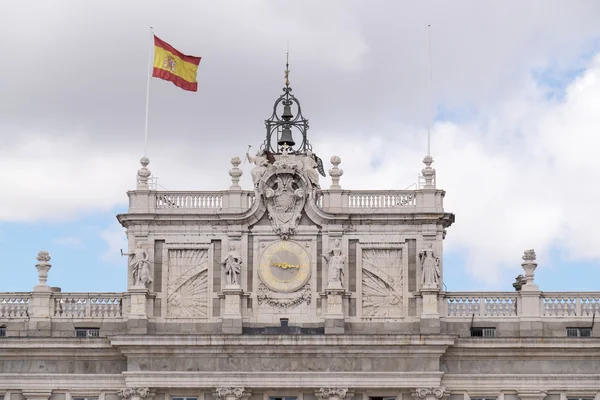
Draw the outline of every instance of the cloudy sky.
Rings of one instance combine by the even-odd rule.
[[[426,149],[428,114],[428,70],[427,25],[432,24],[433,106],[432,150],[440,188],[446,189],[445,208],[456,214],[456,223],[449,229],[445,245],[445,279],[449,290],[511,290],[524,248],[535,248],[540,262],[535,278],[544,291],[600,289],[600,232],[595,223],[600,187],[600,172],[597,161],[600,136],[600,2],[519,1],[489,2],[471,1],[226,1],[1,1],[0,5],[0,191],[0,291],[30,291],[37,281],[36,251],[47,248],[53,256],[49,283],[66,291],[125,291],[126,260],[118,254],[126,245],[124,231],[113,216],[127,209],[127,190],[133,189],[143,148],[149,26],[153,26],[157,35],[185,53],[203,57],[198,74],[198,93],[184,92],[166,81],[151,81],[148,155],[159,184],[166,189],[227,189],[231,156],[243,156],[248,144],[258,147],[264,138],[264,122],[281,90],[287,42],[290,48],[291,83],[311,123],[310,138],[317,153],[326,161],[335,153],[342,158],[343,188],[404,189],[416,181]],[[249,165],[245,163],[241,186],[250,189]]]

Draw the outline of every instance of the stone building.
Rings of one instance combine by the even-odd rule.
[[[517,290],[505,292],[448,292],[443,290],[443,240],[455,217],[443,208],[444,191],[437,188],[431,156],[425,156],[421,184],[417,190],[343,190],[339,156],[330,157],[331,187],[323,188],[318,176],[325,172],[308,139],[308,124],[288,83],[275,103],[272,116],[265,121],[266,137],[257,154],[246,155],[252,164],[253,190],[244,190],[239,186],[241,158],[232,157],[231,186],[223,191],[158,191],[150,185],[149,159],[142,158],[136,189],[129,192],[129,212],[117,216],[128,236],[128,290],[123,293],[64,293],[46,285],[51,262],[48,252],[38,254],[39,283],[28,293],[0,293],[0,400],[344,400],[447,400],[535,400],[600,399],[600,340],[593,329],[594,318],[600,307],[600,293],[545,293],[534,283],[535,253],[528,249],[521,258],[524,274],[514,285]]]

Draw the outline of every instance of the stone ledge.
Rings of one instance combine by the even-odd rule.
[[[435,387],[439,386],[443,372],[301,372],[189,372],[157,371],[155,372],[123,372],[127,385],[132,387],[153,385],[157,387],[186,388],[190,387],[199,388],[212,388],[216,386],[242,386],[250,388],[255,387],[266,389],[304,388],[312,390],[316,387],[351,387],[355,389],[366,389],[370,388],[379,389],[394,388]]]

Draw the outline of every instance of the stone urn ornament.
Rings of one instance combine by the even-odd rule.
[[[48,273],[52,265],[48,262],[51,260],[50,254],[46,251],[40,251],[37,256],[37,260],[36,267],[38,271],[38,275],[39,283],[35,286],[34,291],[51,291],[51,288],[47,284]]]

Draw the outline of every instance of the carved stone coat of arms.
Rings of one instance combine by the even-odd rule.
[[[290,173],[277,174],[273,182],[272,186],[266,188],[264,194],[270,221],[276,233],[286,240],[294,233],[301,215],[305,202],[305,192],[302,188],[299,181],[294,174]]]

